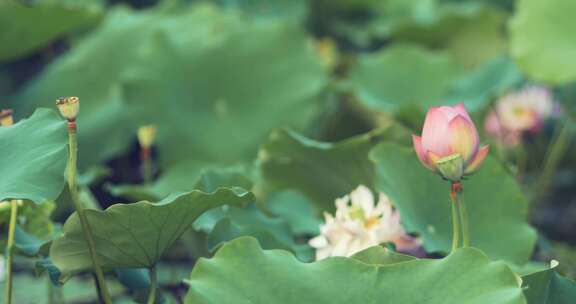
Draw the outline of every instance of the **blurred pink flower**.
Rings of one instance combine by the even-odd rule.
[[[538,133],[541,129],[545,120],[552,116],[557,115],[559,111],[558,105],[553,99],[551,92],[546,88],[535,86],[528,86],[521,90],[505,95],[496,102],[495,110],[491,111],[486,118],[485,125],[485,129],[489,135],[503,145],[508,147],[512,147],[518,145],[524,132],[529,132],[533,134]]]
[[[335,216],[325,213],[325,222],[320,229],[322,234],[310,240],[309,244],[316,249],[316,259],[320,260],[332,256],[350,256],[364,249],[387,242],[394,243],[398,251],[406,252],[420,247],[420,241],[406,233],[400,222],[400,214],[394,209],[387,196],[383,193],[379,194],[378,203],[374,204],[374,197],[370,189],[361,185],[350,194],[336,200],[337,209]]]
[[[430,108],[426,116],[422,133],[422,137],[413,135],[413,142],[415,150],[421,163],[429,169],[441,175],[445,178],[455,182],[460,180],[464,176],[474,173],[480,166],[483,162],[489,150],[488,144],[480,148],[480,142],[477,130],[474,124],[462,103],[452,106],[448,106],[434,107]]]
[[[521,140],[522,135],[522,131],[509,130],[505,128],[501,125],[500,120],[498,116],[495,111],[490,111],[488,115],[485,120],[484,127],[488,135],[497,141],[501,145],[508,147],[513,147],[519,144]]]

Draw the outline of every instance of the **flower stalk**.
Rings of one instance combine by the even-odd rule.
[[[460,239],[460,234],[461,230],[460,223],[460,217],[459,215],[460,213],[458,204],[451,192],[451,206],[452,212],[453,234],[451,250],[451,254],[452,253],[459,247]]]
[[[6,280],[5,299],[4,303],[8,304],[12,303],[13,271],[13,262],[14,242],[15,230],[17,221],[17,217],[18,205],[22,202],[18,200],[10,200],[11,209],[11,213],[10,217],[9,226],[8,238],[6,248],[6,254],[7,258],[6,265]]]
[[[62,97],[57,100],[57,105],[63,117],[67,118],[68,124],[69,150],[69,154],[67,174],[67,181],[71,198],[79,218],[92,262],[100,297],[105,304],[111,304],[112,302],[108,290],[102,269],[101,269],[95,247],[95,244],[90,226],[86,216],[84,206],[80,200],[77,183],[77,152],[78,148],[77,139],[77,127],[76,120],[79,110],[79,101],[77,97]]]
[[[144,184],[151,184],[153,176],[152,159],[152,146],[154,142],[156,133],[156,127],[153,125],[139,127],[137,135],[139,144],[141,148],[140,154],[140,158],[142,166],[142,172],[143,176]]]
[[[6,246],[6,276],[5,295],[5,299],[4,303],[8,304],[12,303],[13,271],[13,255],[15,230],[17,222],[18,210],[18,205],[23,202],[20,200],[10,200],[10,216],[9,225],[8,238]],[[13,125],[13,118],[12,113],[14,112],[10,109],[3,109],[0,113],[0,124],[2,127],[9,126]]]
[[[157,275],[156,266],[152,266],[149,271],[150,275],[150,289],[148,297],[147,304],[154,304],[156,300],[157,286]]]
[[[530,205],[532,209],[537,205],[540,200],[546,193],[554,177],[554,174],[567,150],[570,143],[571,130],[566,122],[563,126],[560,122],[557,127],[559,130],[554,137],[549,149],[546,154],[544,164],[542,168],[541,175],[539,176],[534,184],[536,187],[530,199]]]
[[[524,145],[523,142],[520,142],[516,150],[516,178],[519,183],[520,183],[524,180],[524,176],[526,169],[528,161],[528,156]]]
[[[460,247],[460,235],[462,240],[462,247],[470,247],[469,224],[467,211],[466,206],[463,199],[463,188],[461,182],[454,182],[451,184],[450,195],[452,206],[453,228],[453,239],[451,253],[455,250]]]

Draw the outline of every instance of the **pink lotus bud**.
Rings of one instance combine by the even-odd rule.
[[[455,182],[460,180],[464,176],[474,173],[480,166],[484,160],[489,150],[489,146],[486,145],[480,148],[480,143],[478,133],[463,104],[461,103],[453,107],[449,106],[433,107],[427,113],[421,137],[413,135],[413,144],[419,159],[423,165],[444,177],[444,178]]]
[[[13,120],[13,115],[12,117],[13,111],[10,109],[3,109],[0,113],[0,126],[9,126],[13,125],[14,121]]]

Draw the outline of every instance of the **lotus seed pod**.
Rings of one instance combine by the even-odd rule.
[[[78,97],[61,97],[56,100],[56,104],[62,116],[68,120],[69,121],[75,121],[79,112],[79,108],[80,106]]]

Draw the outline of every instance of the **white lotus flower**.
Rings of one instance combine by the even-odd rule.
[[[380,193],[376,206],[374,202],[374,197],[371,191],[366,187],[361,185],[350,194],[336,200],[335,204],[337,208],[335,216],[325,213],[325,223],[320,227],[321,235],[310,240],[309,244],[316,249],[316,259],[320,260],[332,256],[350,256],[364,249],[387,242],[393,242],[399,251],[414,249],[420,245],[419,241],[407,234],[400,224],[400,215],[393,207],[389,199],[384,193]]]

